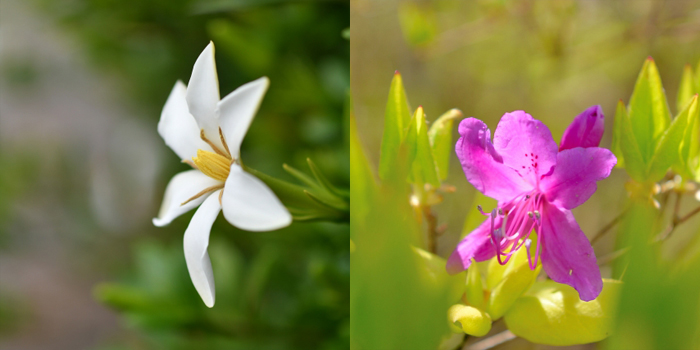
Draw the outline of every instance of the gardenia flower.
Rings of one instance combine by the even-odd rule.
[[[604,130],[604,117],[599,106],[593,106],[577,117],[564,133],[559,149],[546,125],[521,110],[505,114],[497,126],[492,144],[489,130],[485,123],[475,118],[464,119],[459,126],[460,138],[456,145],[456,152],[468,181],[485,195],[498,200],[498,205],[488,216],[486,221],[464,238],[458,245],[448,260],[447,271],[452,275],[468,268],[472,259],[483,261],[496,257],[503,266],[522,245],[529,247],[533,242],[529,237],[532,231],[536,232],[537,242],[534,259],[527,248],[530,267],[534,270],[540,257],[544,269],[552,280],[569,285],[577,290],[581,299],[587,301],[595,299],[601,292],[603,285],[593,249],[570,210],[585,202],[597,189],[596,182],[608,177],[617,160],[610,150],[598,147]]]
[[[195,63],[188,87],[180,81],[176,83],[163,109],[157,130],[165,142],[183,161],[195,169],[176,174],[166,188],[163,202],[158,217],[153,219],[154,225],[161,227],[166,225],[182,214],[199,206],[185,232],[184,239],[184,249],[186,262],[193,284],[206,305],[212,307],[215,301],[215,286],[210,259],[207,252],[210,230],[220,211],[231,225],[250,231],[269,231],[288,226],[292,221],[291,215],[275,195],[262,181],[242,169],[240,162],[240,146],[268,87],[270,81],[265,77],[247,83],[220,100],[217,74],[214,59],[214,46],[211,42],[200,55]]]

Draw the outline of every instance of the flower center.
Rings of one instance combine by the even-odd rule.
[[[229,175],[231,166],[235,159],[232,157],[222,132],[221,128],[219,128],[219,134],[224,150],[222,150],[215,144],[207,138],[203,129],[201,130],[200,135],[201,139],[211,146],[214,152],[198,149],[197,156],[192,158],[192,160],[182,160],[194,168],[199,170],[204,174],[218,181],[225,182]],[[201,191],[181,204],[184,205],[204,195],[220,189],[224,188],[224,183],[206,188]],[[221,203],[223,191],[219,195],[219,202]]]
[[[204,174],[212,178],[223,182],[226,180],[229,174],[232,161],[233,160],[216,153],[207,151],[201,150],[197,150],[197,157],[193,157],[192,160],[195,166]]]
[[[505,265],[513,254],[524,245],[526,245],[530,268],[534,270],[536,268],[540,252],[540,245],[541,239],[537,239],[537,246],[534,259],[534,265],[529,249],[531,242],[529,236],[533,230],[539,235],[541,224],[541,210],[544,198],[538,191],[533,193],[518,197],[511,201],[504,204],[500,207],[492,210],[490,214],[484,213],[480,205],[478,208],[482,214],[491,218],[491,229],[490,233],[492,243],[496,249],[496,254],[499,264]],[[500,226],[496,222],[496,217],[501,219]]]

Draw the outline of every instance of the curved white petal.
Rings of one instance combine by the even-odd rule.
[[[172,90],[163,108],[158,126],[158,131],[165,142],[178,156],[182,160],[189,160],[197,154],[197,150],[200,149],[211,151],[211,147],[200,138],[200,130],[195,119],[189,112],[186,97],[187,88],[183,82],[178,80]]]
[[[225,185],[222,201],[224,217],[234,226],[249,231],[269,231],[288,226],[292,220],[291,215],[271,190],[259,179],[243,170],[239,165],[234,163],[231,167],[230,173]]]
[[[223,98],[219,103],[219,125],[220,125],[230,151],[234,158],[238,158],[241,144],[269,86],[269,79],[265,76],[254,81],[244,84]]]
[[[207,250],[211,228],[221,209],[219,201],[219,191],[215,192],[206,199],[195,213],[184,235],[184,251],[186,262],[191,279],[196,289],[206,306],[211,308],[214,304],[215,300],[215,286],[211,263]]]
[[[220,148],[221,145],[218,128],[217,114],[217,106],[220,98],[217,74],[214,56],[214,44],[210,42],[195,62],[190,80],[187,87],[186,98],[190,113],[194,116],[200,129],[204,129],[206,136]]]
[[[153,225],[160,227],[167,225],[179,216],[201,204],[207,195],[204,195],[183,205],[181,204],[205,189],[212,186],[220,185],[222,183],[205,175],[198,170],[189,170],[175,175],[168,184],[166,188],[164,197],[158,217],[153,219]]]

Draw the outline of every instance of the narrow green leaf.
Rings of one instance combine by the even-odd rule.
[[[534,282],[541,269],[541,263],[535,269],[531,271],[527,257],[527,249],[524,247],[515,254],[514,261],[509,261],[503,278],[491,292],[491,295],[487,303],[487,311],[494,320],[500,319]],[[516,259],[517,255],[521,256]]]
[[[684,110],[675,119],[683,118],[687,120],[687,124],[679,144],[678,156],[673,165],[674,170],[684,178],[687,179],[693,178],[694,168],[694,164],[698,156],[700,145],[700,107],[697,94],[694,94]]]
[[[530,290],[513,305],[504,317],[508,329],[515,334],[534,343],[550,345],[563,346],[596,342],[606,338],[612,332],[612,322],[622,284],[620,281],[604,279],[604,284],[602,292],[595,300],[588,302],[581,301],[577,291],[570,286],[550,281],[536,282]]]
[[[342,191],[333,185],[325,176],[311,159],[312,158],[307,158],[307,163],[313,175],[316,180],[318,185],[331,195],[339,197],[347,198],[348,193]]]
[[[671,166],[678,162],[681,142],[688,125],[688,111],[691,106],[693,110],[697,110],[697,100],[680,114],[673,121],[668,129],[664,133],[660,139],[649,165],[647,172],[647,180],[651,182],[656,182],[661,180]]]
[[[287,164],[283,164],[283,169],[288,173],[303,183],[311,187],[317,188],[320,189],[317,182],[311,177],[297,169]]]
[[[617,159],[616,168],[624,168],[624,158],[622,150],[620,145],[621,141],[621,137],[623,130],[623,122],[625,122],[623,119],[626,114],[626,108],[622,100],[619,100],[616,108],[616,112],[614,118],[613,133],[611,149]]]
[[[691,66],[688,64],[684,67],[683,76],[682,74],[680,85],[677,96],[677,111],[683,111],[686,106],[690,101],[692,97],[697,91],[695,85],[694,77]]]
[[[639,182],[645,182],[646,178],[646,167],[639,149],[635,135],[632,130],[630,119],[621,100],[618,104],[616,115],[620,117],[615,128],[619,128],[619,142],[618,144],[624,157],[626,170],[630,177]]]
[[[360,218],[364,218],[371,208],[371,204],[377,191],[377,186],[374,175],[360,142],[354,115],[351,110],[350,119],[350,176],[352,184],[350,190],[350,206],[353,217]]]
[[[454,145],[452,141],[452,133],[454,121],[462,117],[463,115],[461,111],[457,109],[452,109],[439,117],[431,126],[428,132],[433,156],[437,167],[439,178],[440,180],[444,180],[448,177],[450,156],[454,151]]]
[[[651,56],[645,62],[639,75],[633,92],[630,101],[628,114],[630,121],[631,129],[637,142],[642,159],[645,165],[648,164],[653,155],[655,149],[659,139],[668,126],[670,121],[670,114],[666,98],[658,70]]]
[[[440,186],[440,182],[432,152],[427,130],[428,129],[423,108],[419,106],[414,115],[415,124],[410,124],[416,128],[408,132],[415,130],[416,139],[416,143],[415,147],[416,151],[415,159],[412,165],[412,170],[414,182],[421,186],[427,183],[436,188]]]
[[[402,81],[401,75],[397,71],[391,83],[385,114],[384,134],[382,139],[379,169],[379,174],[381,179],[387,178],[389,173],[394,165],[402,142],[406,134],[406,131],[411,119],[409,107]]]
[[[484,300],[484,293],[482,280],[480,272],[474,260],[471,266],[467,271],[466,292],[466,299],[469,304],[477,308],[481,309],[485,309]]]
[[[448,311],[448,319],[452,324],[459,322],[463,332],[470,335],[480,337],[485,335],[491,330],[492,320],[489,314],[474,307],[460,304],[455,304]]]

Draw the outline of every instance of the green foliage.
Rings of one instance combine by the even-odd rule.
[[[473,306],[479,309],[484,310],[486,305],[485,306],[484,293],[484,288],[480,272],[476,265],[476,263],[472,258],[472,263],[474,267],[467,270],[467,284],[465,293],[465,297],[468,304]]]
[[[698,129],[698,108],[697,99],[693,98],[696,84],[691,68],[686,66],[676,102],[680,112],[670,123],[670,114],[659,73],[653,60],[650,58],[645,61],[636,83],[628,108],[624,106],[621,100],[616,109],[612,150],[618,157],[618,167],[625,167],[631,178],[640,183],[652,183],[661,180],[671,167],[687,179],[697,176],[698,153],[700,133]]]
[[[700,320],[700,300],[697,293],[700,288],[700,259],[695,258],[688,264],[683,264],[679,261],[665,262],[659,258],[659,245],[650,245],[649,241],[658,231],[660,225],[658,211],[649,201],[633,199],[619,232],[621,241],[631,249],[627,260],[621,261],[616,268],[619,274],[624,272],[625,284],[621,293],[616,330],[606,344],[608,349],[632,348],[637,349],[690,349],[698,346],[693,337],[697,334],[697,325]]]
[[[620,281],[604,279],[604,284],[602,292],[595,300],[588,302],[581,301],[576,290],[569,286],[551,281],[536,282],[530,290],[509,309],[504,318],[509,330],[517,335],[535,343],[562,346],[595,342],[602,340],[611,334],[613,323],[613,317],[622,285]]]
[[[425,119],[425,115],[422,107],[419,107],[412,118],[416,120],[410,124],[415,127],[416,140],[415,141],[416,155],[412,167],[413,182],[418,186],[422,186],[425,184],[429,184],[436,188],[440,186],[440,180],[438,176],[436,165],[433,155],[433,150],[431,146],[427,131],[428,127]],[[413,130],[408,131],[413,133]]]
[[[458,300],[465,287],[463,274],[450,278],[444,270],[444,260],[430,253],[412,248],[420,241],[421,225],[414,218],[408,202],[410,191],[407,181],[417,154],[416,143],[421,142],[424,149],[431,151],[425,123],[421,116],[421,108],[414,119],[409,120],[408,109],[399,74],[393,80],[385,117],[385,128],[380,165],[380,183],[376,182],[358,139],[352,115],[350,132],[351,174],[353,184],[351,188],[351,237],[356,247],[351,258],[351,349],[423,349],[436,348],[442,337],[449,332],[448,324],[444,321],[449,306]]]
[[[382,139],[381,152],[381,157],[379,165],[379,175],[381,179],[385,179],[392,170],[391,167],[396,161],[398,150],[404,139],[411,119],[410,110],[403,85],[401,75],[396,71],[392,80],[389,92],[389,98],[386,107],[384,122],[384,135]]]
[[[452,134],[454,121],[462,117],[462,112],[456,109],[452,109],[442,115],[433,123],[428,132],[432,152],[439,175],[439,179],[443,181],[446,179],[449,173],[449,164],[450,156],[454,151],[454,145],[452,141]]]
[[[436,21],[432,6],[422,6],[418,3],[412,2],[402,2],[399,7],[399,13],[398,13],[402,31],[405,39],[407,43],[413,46],[419,47],[428,45],[432,43],[436,34]]]

